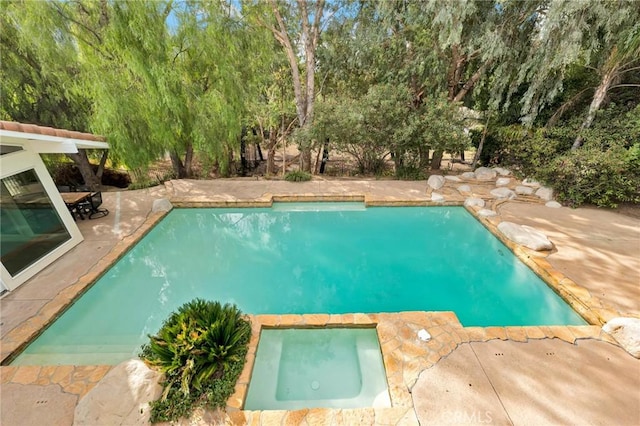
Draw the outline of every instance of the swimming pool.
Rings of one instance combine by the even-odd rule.
[[[540,279],[462,207],[382,207],[366,208],[360,203],[286,203],[258,209],[175,209],[117,263],[85,294],[15,360],[13,364],[113,364],[136,355],[139,348],[173,310],[195,297],[234,303],[245,313],[257,314],[382,312],[453,310],[464,326],[581,325],[586,323]]]

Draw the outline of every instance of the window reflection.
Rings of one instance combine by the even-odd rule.
[[[45,191],[34,170],[28,170],[2,179],[0,187],[1,194],[0,203],[0,250],[2,263],[9,273],[14,276],[71,238]]]

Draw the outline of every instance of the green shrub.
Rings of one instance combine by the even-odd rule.
[[[243,318],[241,311],[234,305],[196,299],[183,305],[166,320],[156,335],[150,336],[150,342],[142,347],[141,357],[150,365],[157,367],[165,374],[164,391],[161,400],[152,403],[151,422],[168,421],[189,415],[196,406],[205,405],[211,408],[224,407],[227,399],[233,392],[236,380],[243,368],[251,331],[250,323]]]
[[[308,181],[312,179],[312,175],[309,173],[300,170],[296,170],[291,172],[290,172],[285,175],[285,180],[291,182],[297,182]]]
[[[563,128],[529,130],[520,125],[512,125],[490,130],[486,138],[481,159],[482,164],[497,164],[509,168],[523,176],[533,176],[539,168],[548,166],[550,160],[559,155],[567,152],[571,147],[573,141],[569,132]]]
[[[419,167],[411,166],[401,166],[396,168],[396,178],[403,180],[423,180],[427,178],[427,175],[424,170]]]
[[[619,146],[614,146],[604,151],[599,147],[585,146],[555,158],[545,167],[540,168],[536,174],[539,179],[553,187],[556,192],[558,200],[573,207],[588,203],[603,207],[616,207],[619,202],[640,202],[640,144],[635,144],[629,149]]]

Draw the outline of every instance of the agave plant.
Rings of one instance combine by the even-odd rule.
[[[235,305],[225,304],[224,306],[217,302],[196,299],[183,305],[166,320],[157,334],[150,337],[150,344],[144,345],[141,355],[149,364],[157,367],[167,375],[164,395],[165,399],[172,386],[179,383],[183,393],[188,396],[192,389],[200,389],[212,380],[222,376],[230,363],[239,361],[245,354],[251,331],[250,323],[242,317],[242,313]]]

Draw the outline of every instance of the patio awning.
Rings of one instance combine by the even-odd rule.
[[[86,133],[53,128],[7,121],[0,121],[0,143],[5,144],[12,144],[23,145],[28,144],[30,150],[37,153],[77,153],[79,149],[110,149],[106,139],[102,136]]]

